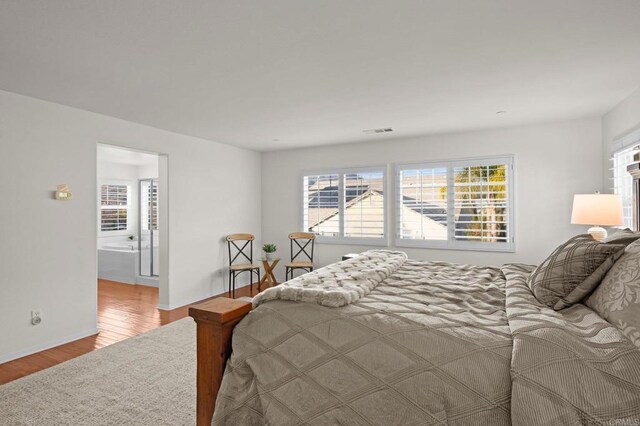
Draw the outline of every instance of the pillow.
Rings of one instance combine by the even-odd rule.
[[[634,232],[628,228],[620,230],[604,239],[602,242],[607,243],[622,244],[627,245],[639,239],[640,239],[640,233]]]
[[[557,310],[565,308],[580,301],[592,291],[598,285],[609,269],[622,254],[625,246],[611,243],[607,244],[595,241],[591,236],[585,234],[573,237],[553,251],[550,256],[537,267],[528,278],[527,284],[537,299],[542,303]]]
[[[608,272],[600,285],[587,300],[585,304],[594,310],[607,321],[615,326],[633,342],[640,349],[640,239],[628,246],[623,255]]]

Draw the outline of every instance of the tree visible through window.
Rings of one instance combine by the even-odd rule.
[[[459,240],[493,242],[506,242],[508,238],[508,213],[507,166],[503,164],[498,165],[459,167],[454,168],[455,181],[454,185],[455,205],[455,230],[454,239]]]
[[[509,249],[513,246],[512,227],[512,202],[510,194],[512,158],[507,157],[488,160],[453,161],[415,166],[399,166],[398,185],[400,204],[398,215],[398,243],[412,241],[422,241],[428,246],[430,240],[439,247],[464,248],[485,247],[489,244],[498,248]]]
[[[100,218],[101,224],[100,228],[102,232],[125,231],[128,229],[128,197],[129,189],[127,185],[117,185],[106,184],[101,185],[100,206]]]

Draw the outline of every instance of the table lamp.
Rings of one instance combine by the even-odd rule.
[[[601,226],[619,226],[624,224],[622,201],[620,195],[614,194],[578,194],[574,195],[571,223],[581,225],[593,225],[587,232],[597,241],[602,241],[607,235],[607,231]]]

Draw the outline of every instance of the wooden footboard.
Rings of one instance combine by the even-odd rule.
[[[220,387],[227,360],[231,353],[231,339],[233,328],[243,317],[249,313],[252,307],[251,303],[244,301],[225,298],[218,298],[189,307],[189,314],[197,324],[197,426],[210,426],[214,410],[216,398]]]

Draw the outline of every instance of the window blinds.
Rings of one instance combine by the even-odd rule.
[[[101,185],[101,231],[106,232],[127,230],[128,212],[128,194],[129,190],[127,185],[110,185]]]
[[[402,239],[425,240],[447,240],[447,223],[448,219],[447,210],[448,201],[447,192],[447,168],[434,166],[425,168],[401,170],[399,174],[399,185],[400,199],[399,208],[397,212],[400,223],[399,235]]]
[[[494,164],[479,166],[463,166],[453,167],[454,183],[454,239],[461,241],[507,242],[509,234],[509,222],[508,218],[509,206],[509,199],[507,178],[508,164]]]
[[[144,201],[141,205],[141,225],[143,231],[154,230],[158,230],[158,187],[155,181],[145,182],[141,187],[141,197]]]
[[[513,207],[512,190],[513,157],[500,157],[474,160],[449,161],[440,163],[427,163],[419,165],[404,165],[398,167],[398,208],[397,213],[398,224],[397,244],[416,242],[412,245],[431,247],[501,250],[511,250],[514,242],[512,216]]]
[[[348,169],[331,173],[311,174],[303,176],[303,221],[305,231],[314,233],[319,236],[328,237],[335,241],[346,240],[374,241],[385,237],[386,220],[384,187],[385,183],[385,173],[383,169]]]
[[[384,172],[370,172],[368,173],[349,173],[343,174],[344,236],[362,238],[383,238],[385,233]]]
[[[613,189],[614,193],[620,195],[623,203],[623,214],[625,227],[633,228],[633,178],[627,171],[627,166],[634,162],[633,157],[638,150],[636,146],[633,146],[622,149],[612,155],[612,171]]]
[[[304,228],[306,232],[312,232],[318,235],[325,236],[339,236],[339,218],[339,174],[327,174],[325,175],[312,175],[303,177],[303,206]]]

